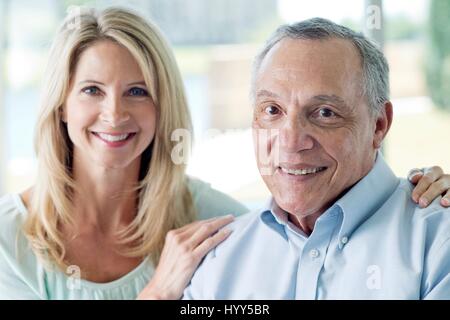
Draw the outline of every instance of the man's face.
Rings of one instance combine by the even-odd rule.
[[[362,93],[362,76],[361,59],[356,48],[348,41],[340,39],[314,40],[302,40],[284,39],[272,48],[263,61],[255,79],[255,98],[253,127],[258,166],[265,182],[279,207],[299,218],[320,214],[325,210],[346,190],[368,173],[374,164],[375,155],[384,134],[379,133],[377,127],[377,117],[373,116]],[[263,135],[259,129],[270,129],[270,134]]]

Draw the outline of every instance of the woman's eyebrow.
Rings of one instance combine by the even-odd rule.
[[[101,85],[105,85],[105,84],[99,81],[88,79],[86,80],[81,81],[77,84],[89,83],[93,83]]]
[[[78,83],[79,84],[89,83],[93,83],[101,85],[105,85],[104,83],[96,80],[86,79],[88,80],[83,80]],[[146,85],[146,82],[142,80],[140,81],[132,82],[128,84],[127,85],[127,86],[138,85]]]
[[[146,86],[146,82],[144,81],[139,81],[137,82],[133,82],[128,84],[128,86],[137,85],[141,85]]]

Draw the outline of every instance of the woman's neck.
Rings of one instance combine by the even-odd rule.
[[[89,166],[82,165],[81,161],[74,161],[73,173],[77,190],[74,195],[74,210],[73,215],[76,227],[85,232],[93,231],[105,234],[113,234],[118,230],[128,225],[134,219],[137,208],[137,192],[135,191],[138,181],[140,163],[140,159],[135,159],[132,163],[125,168],[106,168],[93,165]]]

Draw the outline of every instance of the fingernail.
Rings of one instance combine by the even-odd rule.
[[[442,198],[441,203],[442,201],[442,204],[446,206],[450,206],[450,199],[446,198]]]
[[[409,180],[412,180],[415,176],[419,175],[423,175],[423,172],[419,169],[415,169],[411,171],[409,175]]]
[[[420,206],[423,207],[429,206],[428,205],[428,200],[424,199],[425,198],[420,198],[419,203]]]

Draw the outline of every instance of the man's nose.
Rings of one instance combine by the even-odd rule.
[[[121,97],[115,96],[106,100],[103,109],[102,107],[101,119],[102,121],[112,127],[119,127],[125,123],[130,119],[130,116],[124,105],[121,100]]]
[[[295,153],[300,151],[312,149],[314,145],[314,140],[310,134],[310,130],[307,125],[302,124],[298,118],[294,118],[287,121],[280,129],[279,135],[280,139],[280,145],[282,149],[287,152]]]

